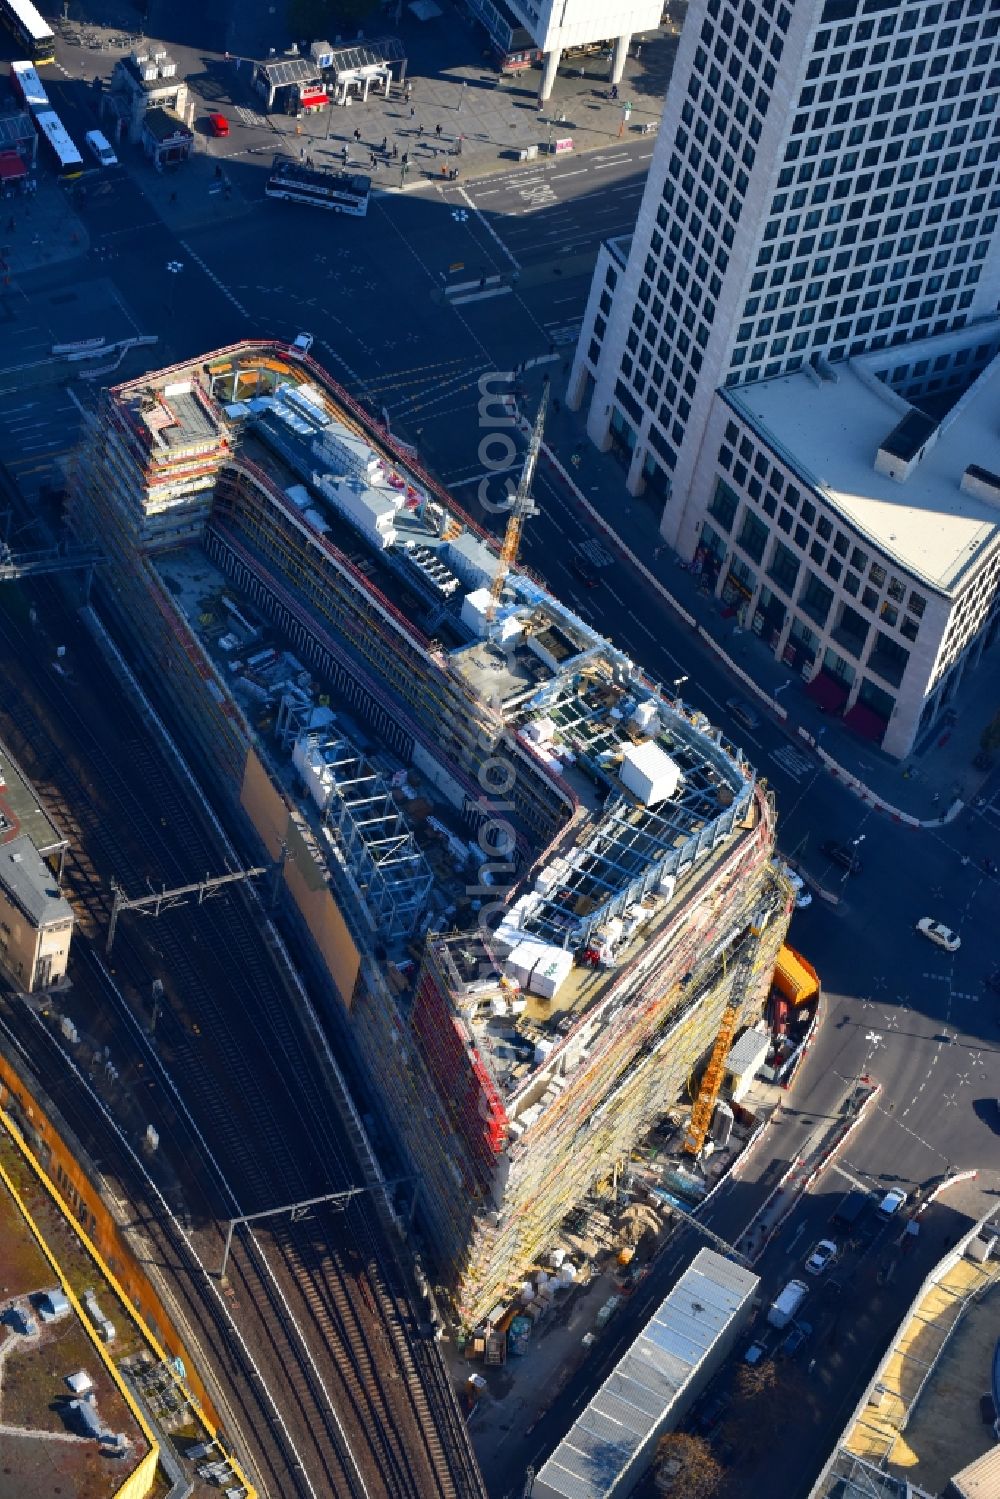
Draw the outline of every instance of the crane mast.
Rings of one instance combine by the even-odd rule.
[[[497,567],[490,589],[490,601],[486,616],[487,627],[493,624],[507,577],[517,557],[525,520],[538,512],[530,492],[542,440],[545,415],[549,397],[550,383],[547,379],[544,385],[519,482],[511,504]]]
[[[759,928],[752,925],[736,956],[735,969],[732,975],[729,995],[712,1050],[692,1111],[683,1150],[687,1154],[699,1156],[703,1148],[725,1072],[725,1063],[731,1047],[739,1017],[754,975],[753,952],[753,941],[759,934]]]

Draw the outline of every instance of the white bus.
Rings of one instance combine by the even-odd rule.
[[[366,216],[372,181],[367,175],[316,166],[310,167],[289,156],[278,154],[273,159],[271,174],[265,186],[265,195],[318,207],[355,216]]]
[[[52,110],[37,113],[34,118],[43,145],[47,148],[49,156],[59,175],[65,177],[78,176],[84,170],[84,163],[81,155],[59,118]]]
[[[55,40],[51,29],[30,0],[0,0],[0,21],[15,36],[20,48],[35,66],[54,63]]]
[[[36,70],[32,63],[25,61],[15,61],[10,64],[10,77],[13,90],[24,107],[33,115],[41,111],[49,111],[52,107]]]

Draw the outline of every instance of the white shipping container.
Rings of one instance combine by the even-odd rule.
[[[680,767],[659,745],[651,740],[640,745],[629,747],[623,757],[620,773],[621,783],[645,805],[653,806],[672,797],[676,791],[681,779]]]
[[[519,983],[523,989],[529,988],[532,973],[536,965],[545,954],[546,950],[543,945],[534,941],[522,940],[510,953],[504,963],[505,972]]]
[[[572,953],[560,948],[546,947],[541,952],[532,970],[528,986],[529,990],[540,997],[551,1000],[555,997],[572,970],[574,962]]]

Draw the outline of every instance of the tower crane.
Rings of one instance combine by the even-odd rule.
[[[493,625],[506,579],[517,557],[525,520],[538,512],[530,492],[543,434],[545,415],[549,397],[550,383],[547,379],[544,385],[519,482],[511,504],[497,568],[490,589],[490,601],[486,614],[487,628]]]
[[[753,924],[748,930],[737,955],[729,995],[713,1048],[694,1103],[683,1149],[686,1154],[698,1156],[702,1151],[724,1075],[725,1062],[730,1050],[736,1027],[754,971],[755,938],[759,935],[759,928]]]

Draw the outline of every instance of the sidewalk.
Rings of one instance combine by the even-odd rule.
[[[376,188],[400,190],[402,154],[409,153],[409,171],[404,184],[406,191],[441,178],[441,167],[459,167],[461,182],[508,170],[517,165],[519,151],[535,145],[540,149],[537,164],[553,159],[545,149],[556,139],[572,138],[574,152],[629,145],[641,135],[643,124],[658,124],[676,49],[677,35],[666,29],[634,38],[617,102],[607,98],[609,64],[599,53],[571,60],[561,68],[550,100],[539,110],[536,99],[542,71],[538,68],[504,78],[494,68],[485,31],[457,4],[435,20],[418,23],[405,8],[398,24],[390,18],[373,18],[367,25],[366,36],[398,35],[406,47],[411,100],[372,94],[366,102],[336,107],[298,122],[273,115],[268,120],[284,139],[274,138],[273,148],[292,149],[301,145],[323,165],[340,163],[343,145],[349,146],[349,165],[371,172],[369,153],[385,139],[399,150],[397,160],[382,161],[372,173]],[[246,105],[253,102],[246,87],[247,69],[234,70],[230,83],[234,102]],[[623,121],[623,102],[632,103],[630,120]],[[361,143],[354,143],[354,129],[361,129]],[[451,154],[461,141],[461,155]]]
[[[600,453],[586,436],[584,412],[573,413],[562,404],[546,416],[546,445],[585,507],[588,503],[620,543],[629,560],[643,568],[660,591],[668,593],[681,618],[693,619],[708,649],[739,677],[743,673],[755,684],[764,703],[794,736],[815,747],[833,773],[840,773],[854,791],[923,824],[938,825],[957,801],[971,805],[990,774],[973,767],[981,733],[1000,705],[1000,651],[987,655],[962,696],[957,724],[924,737],[905,761],[896,761],[854,735],[841,721],[824,716],[805,694],[805,680],[780,662],[752,632],[740,628],[725,612],[722,601],[702,591],[698,580],[662,540],[658,530],[661,502],[657,496],[633,498],[625,493],[623,468],[612,453]],[[529,393],[524,409],[532,409],[544,374],[562,367],[546,365],[526,372],[520,381]],[[562,399],[564,375],[553,373],[553,392]],[[573,454],[579,454],[579,466],[570,463]],[[698,650],[693,640],[685,648]]]
[[[38,189],[30,194],[19,193],[0,202],[0,277],[6,289],[12,278],[86,254],[89,242],[83,224],[70,207],[65,188],[42,171],[37,175]]]

